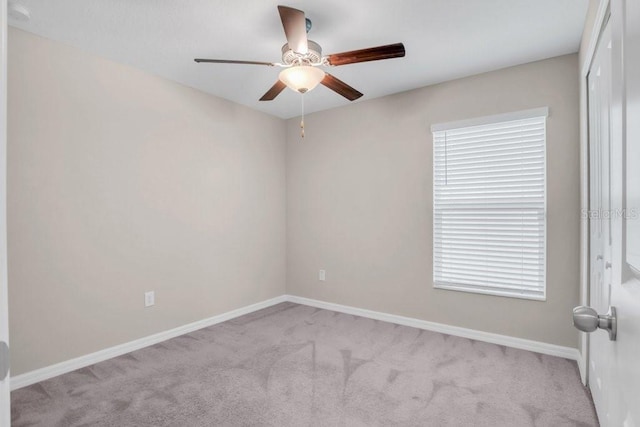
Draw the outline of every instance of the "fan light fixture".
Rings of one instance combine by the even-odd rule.
[[[301,65],[299,66],[294,66],[284,69],[279,75],[279,80],[288,87],[295,91],[303,94],[315,88],[325,77],[325,72],[318,68],[306,65]]]
[[[277,6],[287,41],[281,48],[282,56],[282,63],[257,61],[195,58],[195,62],[200,63],[238,64],[247,65],[277,66],[286,68],[279,74],[279,80],[261,97],[259,101],[272,101],[287,87],[303,95],[321,84],[352,102],[364,95],[339,79],[317,67],[322,66],[334,66],[404,57],[405,49],[403,43],[398,43],[356,50],[323,56],[321,46],[317,43],[308,39],[307,34],[311,28],[311,21],[306,17],[303,11],[286,6],[281,5]],[[301,134],[304,138],[304,96],[301,96],[302,113],[301,118]]]

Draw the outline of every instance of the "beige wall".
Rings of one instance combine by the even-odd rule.
[[[578,304],[579,281],[579,173],[578,56],[573,54],[453,81],[306,116],[306,140],[299,139],[299,119],[289,119],[287,135],[287,291],[291,294],[485,331],[567,346],[577,347],[578,335],[571,323],[571,308]],[[542,106],[550,107],[547,138],[548,210],[547,300],[543,302],[432,289],[432,140],[430,130],[431,124],[533,108]],[[318,271],[326,268],[327,282],[318,282]]]
[[[19,374],[283,294],[285,290],[285,122],[148,74],[15,29],[9,31],[8,213],[10,318],[13,374]],[[143,293],[149,289],[156,292],[156,306],[144,309]]]

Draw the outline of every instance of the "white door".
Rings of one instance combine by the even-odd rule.
[[[9,375],[3,379],[2,366],[8,356],[2,354],[4,343],[8,343],[8,304],[7,281],[7,270],[6,195],[6,163],[7,93],[7,68],[6,64],[7,52],[7,0],[0,0],[0,427],[10,427]]]
[[[589,100],[590,207],[595,218],[590,221],[590,305],[600,314],[605,314],[609,306],[615,306],[617,313],[617,338],[612,342],[604,331],[596,331],[590,335],[589,350],[589,384],[601,424],[605,427],[640,427],[640,2],[636,0],[610,0],[611,16],[602,33],[588,78]]]
[[[610,184],[610,142],[610,120],[612,83],[611,74],[611,36],[610,25],[607,24],[601,35],[587,79],[588,89],[590,182],[589,215],[590,227],[590,306],[600,313],[606,313],[609,305],[609,289],[611,282],[611,268],[605,268],[610,266],[612,257],[611,222],[608,215],[611,211]],[[602,378],[608,366],[607,353],[596,350],[608,345],[608,336],[602,332],[590,335],[589,375],[592,394],[599,415],[607,412],[607,402],[605,398],[607,383],[603,383]]]

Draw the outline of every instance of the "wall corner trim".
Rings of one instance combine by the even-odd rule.
[[[322,301],[290,295],[286,295],[286,300],[291,302],[368,318],[441,333],[505,346],[564,358],[576,361],[580,360],[580,354],[577,348],[568,347],[498,334],[454,326],[417,319],[390,314]]]
[[[121,355],[206,327],[210,326],[284,302],[290,302],[343,313],[402,325],[505,346],[564,358],[579,361],[580,355],[578,349],[470,329],[401,316],[343,305],[286,294],[208,318],[112,347],[12,377],[10,381],[11,391],[24,387]]]

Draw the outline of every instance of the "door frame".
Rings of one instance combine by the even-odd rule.
[[[589,251],[590,244],[588,215],[585,216],[589,209],[590,202],[589,197],[589,130],[588,107],[588,88],[587,79],[596,51],[600,35],[606,23],[609,14],[610,0],[598,0],[599,2],[595,16],[594,24],[590,32],[583,35],[589,37],[589,43],[583,53],[582,60],[579,65],[580,69],[580,199],[581,211],[580,234],[580,296],[579,301],[580,305],[590,306],[589,278],[590,276]],[[581,331],[579,344],[580,356],[578,364],[583,385],[588,385],[589,341],[589,335]]]
[[[7,0],[0,0],[0,341],[9,342],[8,335],[8,280],[7,269],[8,265],[7,258],[7,185],[7,98],[7,37],[8,33],[7,26]],[[0,427],[10,427],[10,372],[4,381],[0,381]]]

